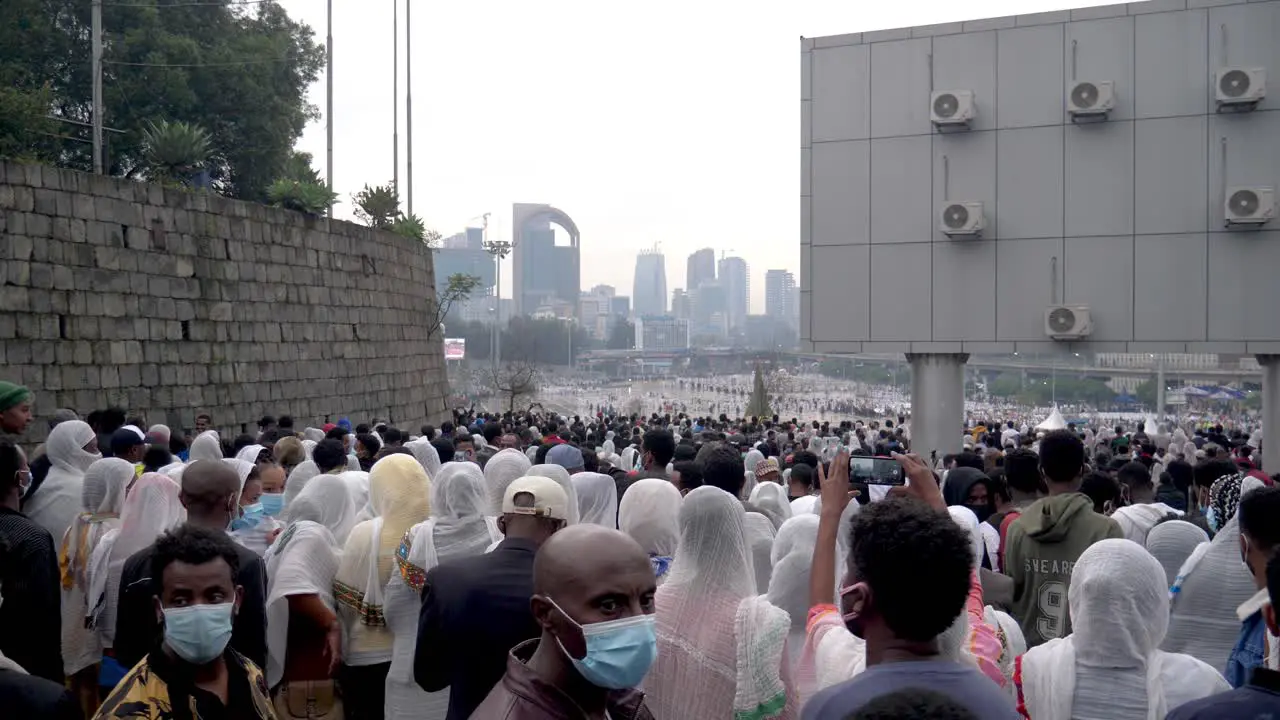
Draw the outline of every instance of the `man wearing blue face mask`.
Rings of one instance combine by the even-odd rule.
[[[653,716],[645,704],[643,694],[634,689],[644,678],[657,655],[654,621],[656,586],[648,556],[632,538],[618,531],[591,524],[573,525],[553,535],[540,549],[534,567],[534,592],[530,607],[543,632],[539,639],[525,641],[511,650],[505,675],[471,717],[475,720],[652,720]]]
[[[151,559],[155,614],[164,631],[148,655],[123,678],[96,713],[95,718],[161,717],[232,718],[271,720],[275,718],[262,671],[253,662],[228,647],[234,621],[242,602],[243,589],[234,583],[240,560],[234,542],[223,533],[188,523],[158,538]]]

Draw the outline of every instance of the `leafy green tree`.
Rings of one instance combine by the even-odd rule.
[[[0,86],[0,158],[40,161],[52,160],[53,137],[56,130],[56,122],[48,119],[47,115],[51,99],[51,92],[46,88],[31,90]]]
[[[313,157],[311,153],[294,150],[287,159],[281,173],[283,179],[319,185],[325,184],[319,173],[313,168]]]
[[[326,56],[309,26],[293,21],[279,4],[208,0],[198,3],[104,3],[104,124],[124,134],[108,133],[111,174],[138,178],[147,174],[143,132],[147,121],[182,121],[203,127],[210,135],[213,161],[208,168],[214,189],[236,197],[263,201],[269,184],[282,176],[305,125],[319,114],[306,100],[307,89],[318,77]],[[59,124],[59,133],[79,138],[60,142],[49,153],[60,165],[87,170],[93,166],[87,131],[80,125],[91,122],[90,3],[79,0],[5,0],[0,16],[0,86],[29,92],[47,85],[52,96],[47,114],[69,122]]]

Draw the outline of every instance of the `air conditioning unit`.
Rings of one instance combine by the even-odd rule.
[[[1275,218],[1276,207],[1274,187],[1254,187],[1231,187],[1227,189],[1224,211],[1227,226],[1238,225],[1261,225]]]
[[[1073,117],[1091,117],[1104,116],[1115,107],[1114,81],[1074,81],[1069,85],[1067,95],[1067,106],[1069,114]]]
[[[980,237],[985,226],[982,202],[948,202],[943,203],[940,209],[939,230],[950,237]]]
[[[945,91],[934,91],[931,96],[930,112],[933,125],[941,127],[967,126],[976,114],[973,91],[967,90],[947,90]]]
[[[1225,106],[1234,109],[1251,109],[1266,96],[1266,72],[1264,68],[1227,67],[1218,71],[1215,87],[1217,107],[1220,112]]]
[[[1089,307],[1084,306],[1055,305],[1048,308],[1045,313],[1045,333],[1054,340],[1072,340],[1085,338],[1091,334],[1093,330]]]

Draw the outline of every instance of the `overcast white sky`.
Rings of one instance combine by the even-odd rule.
[[[567,211],[582,231],[582,287],[608,283],[630,296],[635,253],[659,242],[665,254],[668,290],[684,286],[686,255],[702,246],[731,251],[751,263],[752,312],[764,312],[764,270],[775,268],[799,269],[799,38],[1106,4],[1106,0],[921,0],[897,3],[866,0],[800,0],[747,3],[731,0],[656,0],[627,4],[594,0],[470,0],[413,3],[414,211],[446,236],[490,213],[490,238],[510,239],[512,202],[547,202]],[[351,216],[350,194],[365,185],[392,179],[392,0],[334,0],[334,174],[341,218]],[[279,0],[292,16],[309,23],[322,43],[326,32],[324,0]],[[324,173],[325,120],[309,126],[300,143]],[[401,41],[401,188],[406,197],[403,46]],[[324,76],[310,91],[311,102],[325,109]],[[504,267],[503,295],[510,296],[510,259]]]

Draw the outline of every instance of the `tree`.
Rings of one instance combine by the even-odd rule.
[[[319,173],[313,166],[313,157],[310,153],[294,150],[288,158],[282,170],[281,177],[287,180],[318,185],[324,185]]]
[[[47,87],[29,91],[0,85],[0,158],[40,161],[52,160],[53,137],[56,130],[55,122],[46,117],[52,96]]]
[[[198,3],[104,3],[104,123],[124,134],[108,133],[111,174],[139,178],[148,170],[143,153],[143,130],[148,120],[184,121],[204,128],[211,138],[213,164],[207,168],[214,189],[235,197],[261,201],[271,183],[282,176],[306,123],[320,115],[305,97],[324,64],[325,52],[309,26],[293,21],[279,4],[211,0]],[[0,86],[31,92],[47,84],[52,96],[45,114],[77,123],[91,122],[92,80],[90,69],[90,4],[81,0],[5,0],[0,17]],[[47,155],[58,164],[88,171],[93,165],[87,129],[70,123],[58,125],[58,133],[78,138],[57,141]]]
[[[522,359],[507,363],[500,367],[488,367],[483,372],[486,383],[494,395],[504,400],[507,412],[514,412],[518,401],[531,399],[536,395],[539,384],[538,371],[533,363]]]
[[[458,273],[450,276],[446,287],[442,290],[435,293],[428,301],[427,313],[428,323],[427,338],[432,339],[444,325],[444,321],[454,304],[467,298],[480,285],[480,277]]]
[[[628,350],[635,348],[635,327],[633,323],[628,320],[622,318],[618,318],[610,332],[606,345],[607,349],[614,350]]]
[[[389,229],[401,218],[400,202],[397,189],[394,183],[370,187],[367,183],[362,190],[352,195],[355,215],[367,225],[374,228]]]
[[[773,414],[770,408],[769,397],[764,375],[759,364],[754,367],[753,388],[744,413],[748,417],[754,416],[761,417],[769,417]]]

